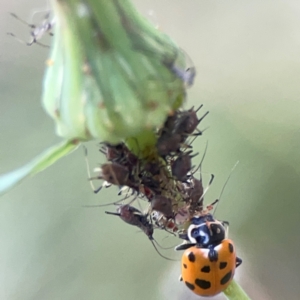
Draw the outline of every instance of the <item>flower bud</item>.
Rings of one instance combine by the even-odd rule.
[[[130,137],[136,136],[160,126],[165,120],[167,115],[182,104],[185,96],[185,84],[181,77],[174,70],[180,69],[185,70],[183,53],[178,49],[168,36],[156,29],[145,19],[141,17],[127,0],[116,0],[112,1],[100,0],[94,1],[66,0],[64,1],[52,1],[55,18],[54,42],[45,76],[44,85],[43,104],[47,112],[55,121],[57,134],[69,140],[73,139],[86,140],[97,138],[111,143],[115,143]]]

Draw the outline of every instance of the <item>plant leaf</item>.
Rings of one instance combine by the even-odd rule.
[[[74,150],[78,147],[78,143],[71,141],[65,141],[57,145],[51,147],[22,167],[18,169],[8,173],[0,176],[0,195],[2,195],[19,183],[27,177],[31,175],[34,175],[39,172],[45,169],[62,157],[68,154]]]

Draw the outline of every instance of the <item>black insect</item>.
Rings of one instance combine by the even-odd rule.
[[[187,191],[187,193],[190,199],[190,206],[192,207],[192,211],[193,210],[201,211],[203,207],[203,198],[204,190],[202,180],[202,178],[199,179],[193,178],[190,181],[191,183]]]
[[[196,110],[192,107],[190,110],[182,112],[178,118],[177,119],[175,124],[174,133],[176,133],[186,137],[193,134],[194,133],[194,135],[200,135],[203,133],[200,131],[197,133],[195,133],[194,132],[199,124],[207,115],[210,112],[206,112],[199,120],[196,113],[204,106],[202,105]]]
[[[114,145],[111,144],[106,142],[102,142],[103,146],[100,148],[100,152],[104,154],[105,155],[107,160],[111,162],[119,162],[123,160],[124,158],[124,143],[122,143]]]
[[[167,219],[172,218],[174,217],[172,205],[172,199],[166,197],[162,195],[155,195],[151,200],[151,209],[159,212],[163,214]]]
[[[159,175],[160,171],[162,166],[160,165],[158,161],[148,161],[144,164],[143,168],[143,172],[144,171],[151,174],[153,176]]]
[[[130,173],[135,172],[138,168],[139,159],[138,158],[135,154],[130,151],[124,143],[121,143],[114,145],[104,142],[104,146],[100,148],[100,152],[102,152],[106,157],[108,161],[120,164],[121,165],[126,167]]]
[[[146,187],[157,194],[160,194],[161,192],[160,182],[153,178],[153,176],[148,176],[142,175],[141,178],[142,176],[140,183],[141,184],[145,187]]]
[[[89,178],[89,180],[93,180],[100,179],[105,180],[107,183],[119,186],[127,186],[131,188],[136,191],[138,191],[138,188],[139,182],[134,180],[133,178],[126,167],[121,165],[117,163],[107,163],[102,165],[100,169],[100,173],[98,176]],[[102,186],[95,190],[93,191],[97,193],[101,190]]]
[[[168,134],[170,135],[173,131],[175,127],[175,123],[178,117],[178,112],[176,111],[167,117],[167,118],[163,126],[159,132],[159,136],[166,134]]]
[[[181,145],[182,138],[180,134],[168,134],[166,133],[159,137],[156,145],[158,154],[162,157],[167,157],[165,156],[170,155],[175,152],[179,152]]]
[[[189,173],[192,168],[192,158],[199,154],[197,154],[191,155],[192,151],[189,151],[185,153],[181,153],[172,163],[171,161],[171,166],[172,174],[176,179],[180,181],[185,182],[188,178],[187,174]]]
[[[154,242],[156,242],[157,243],[153,237],[154,229],[153,224],[148,219],[148,214],[144,214],[140,211],[134,207],[126,204],[127,205],[123,205],[119,206],[116,213],[106,211],[105,213],[112,215],[119,216],[122,220],[128,224],[135,226],[141,229],[148,237],[156,251],[160,256],[168,260],[174,261],[173,260],[167,257],[166,257],[159,252]]]

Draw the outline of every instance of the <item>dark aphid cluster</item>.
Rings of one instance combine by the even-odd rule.
[[[193,152],[192,141],[203,133],[198,126],[209,112],[204,112],[200,118],[196,114],[202,108],[202,104],[198,109],[180,110],[174,112],[167,118],[162,127],[157,130],[157,143],[153,153],[148,157],[139,153],[133,153],[125,143],[113,145],[105,142],[101,143],[100,152],[104,154],[107,161],[98,170],[98,175],[89,179],[101,179],[105,181],[95,192],[101,191],[102,186],[116,185],[119,189],[119,195],[125,193],[126,197],[121,200],[133,198],[129,202],[141,198],[149,204],[145,214],[128,204],[124,204],[118,207],[117,213],[113,213],[129,224],[139,227],[151,240],[154,228],[162,229],[172,233],[177,233],[179,229],[185,229],[194,215],[200,215],[203,211],[203,197],[205,193],[200,175],[199,179],[194,176],[201,166],[197,167],[193,166],[192,159],[199,154]]]

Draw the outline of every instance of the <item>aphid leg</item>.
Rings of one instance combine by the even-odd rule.
[[[151,240],[150,238],[150,241],[158,254],[163,258],[170,261],[177,261],[179,260],[175,260],[167,257],[161,254],[158,250],[154,242],[154,241],[153,237]]]
[[[198,203],[201,204],[202,204],[203,200],[205,195],[209,189],[209,188],[211,185],[214,179],[214,175],[212,174],[211,173],[211,178],[207,186],[204,190],[202,196],[199,198]]]
[[[37,28],[36,27],[36,25],[32,24],[29,23],[19,17],[14,13],[10,13],[10,15],[18,20],[24,24],[28,26],[33,29]]]
[[[227,221],[221,221],[221,223],[225,226],[229,226],[229,222]]]
[[[100,187],[96,189],[93,184],[92,181],[95,178],[92,178],[90,172],[90,168],[88,158],[88,152],[87,148],[83,145],[82,145],[84,152],[85,159],[87,171],[88,177],[89,183],[90,181],[90,185],[92,189],[95,194],[99,192],[102,188],[102,186],[100,186]]]
[[[153,240],[160,249],[166,250],[170,249],[174,249],[175,246],[173,245],[174,246],[165,247],[161,246],[154,238]]]
[[[185,243],[178,245],[173,249],[176,251],[180,251],[185,250],[195,245],[194,243]]]
[[[84,205],[81,207],[102,207],[112,205],[117,205],[121,202],[122,202],[128,198],[127,194],[126,197],[119,200],[115,202],[105,203],[105,204],[89,205]]]
[[[33,39],[29,42],[26,42],[27,47],[28,46],[32,46],[34,43],[45,48],[50,48],[50,46],[37,41],[38,40],[34,37],[31,38]]]
[[[7,35],[9,35],[16,39],[17,40],[21,43],[25,44],[26,46],[27,44],[27,42],[19,38],[14,34],[10,32],[7,32]]]
[[[220,201],[222,196],[226,186],[227,186],[229,180],[232,174],[239,162],[240,161],[237,161],[231,170],[224,184],[219,197],[218,200],[219,198],[219,203]],[[212,215],[214,216],[216,212],[218,205],[215,208],[215,209]]]
[[[31,41],[27,42],[19,38],[15,35],[12,33],[8,33],[8,34],[16,39],[20,42],[30,46],[35,43],[43,47],[49,48],[49,46],[39,42],[38,39],[40,39],[46,32],[51,36],[53,36],[53,33],[49,31],[53,28],[54,22],[55,24],[54,20],[50,21],[49,22],[50,13],[51,12],[47,13],[43,22],[42,25],[38,26],[27,22],[20,18],[15,14],[14,13],[10,13],[12,17],[16,18],[16,19],[32,29],[31,33]]]
[[[199,133],[194,133],[189,135],[189,136],[193,136],[194,137],[190,144],[192,144],[198,136],[202,136],[205,131],[210,127],[208,126],[201,130],[197,128],[196,127],[196,131]]]
[[[101,186],[96,189],[94,188],[93,190],[96,195],[99,191],[100,193],[100,189],[101,190],[103,186]],[[90,179],[89,181],[91,186],[93,187],[92,181]]]
[[[206,155],[208,146],[208,142],[207,140],[204,152],[200,162],[196,169],[192,172],[192,177],[199,169],[200,171],[200,180],[202,180],[202,176],[201,171],[202,164]]]
[[[207,206],[207,211],[209,211],[213,209],[215,204],[219,202],[219,200],[217,199],[208,205]]]

